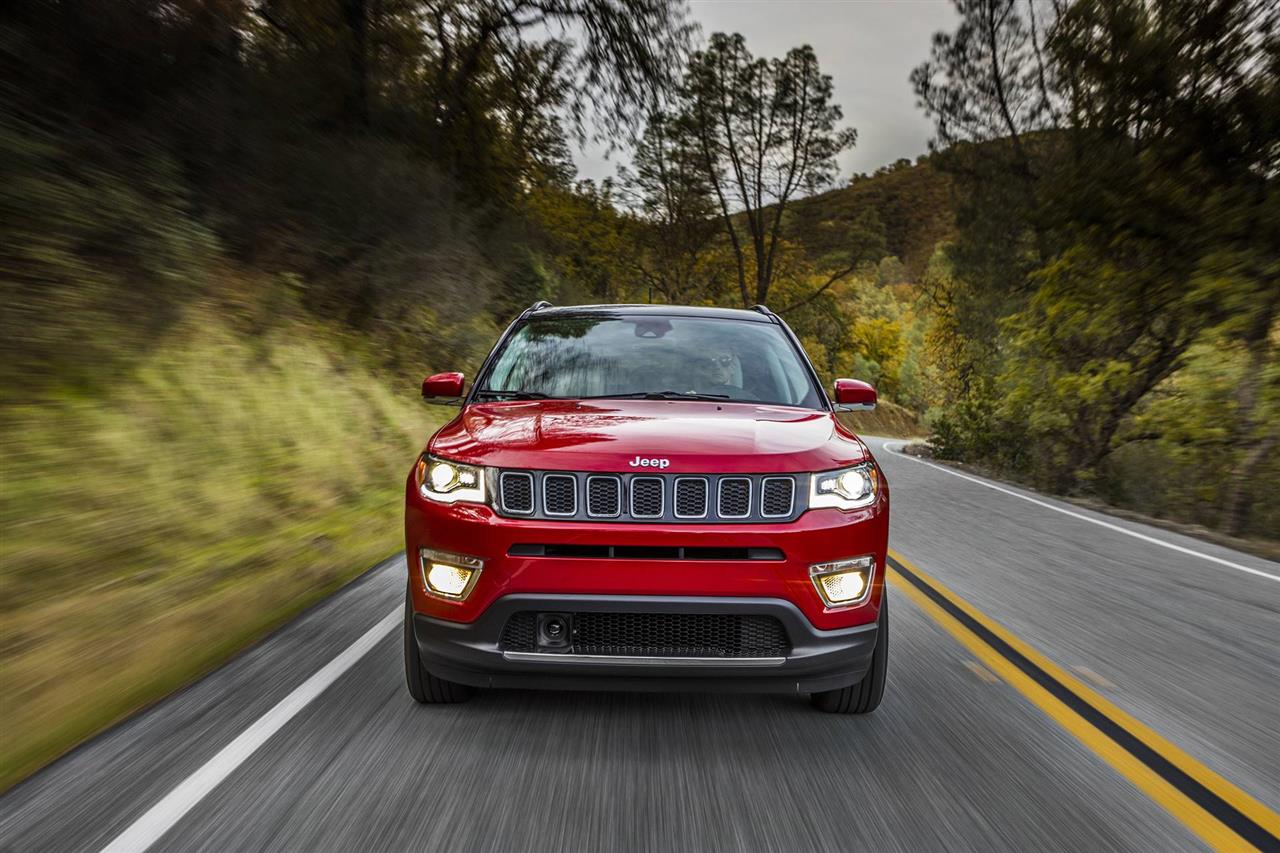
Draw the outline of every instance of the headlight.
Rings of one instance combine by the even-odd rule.
[[[484,468],[462,464],[424,455],[420,457],[415,467],[415,477],[421,496],[444,503],[464,502],[486,503]]]
[[[879,492],[878,471],[872,463],[868,462],[850,468],[814,474],[811,478],[811,491],[809,504],[811,508],[831,507],[848,510],[867,506],[875,502]]]

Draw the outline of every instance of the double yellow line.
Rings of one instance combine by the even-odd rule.
[[[1066,672],[897,553],[889,551],[890,580],[983,663],[1216,850],[1280,850],[1280,816],[1264,806]]]

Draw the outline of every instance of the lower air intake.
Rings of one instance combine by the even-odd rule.
[[[765,615],[643,613],[607,613],[589,612],[571,614],[572,641],[570,650],[573,654],[630,657],[716,657],[733,658],[780,657],[789,654],[790,648],[785,630],[777,618]],[[500,644],[503,651],[536,652],[536,612],[519,612],[510,617],[501,636]]]

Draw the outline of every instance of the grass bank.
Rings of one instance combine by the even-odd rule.
[[[400,546],[403,480],[413,455],[448,411],[424,407],[409,386],[394,390],[311,327],[287,324],[264,336],[244,338],[209,317],[192,317],[104,393],[60,393],[37,403],[5,406],[0,424],[0,689],[4,710],[0,736],[0,790],[114,721],[198,676]]]

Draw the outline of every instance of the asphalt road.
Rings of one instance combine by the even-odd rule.
[[[969,644],[894,576],[889,687],[881,710],[869,718],[827,716],[811,710],[804,697],[487,691],[463,706],[419,707],[404,693],[398,620],[404,585],[401,558],[390,560],[214,674],[76,750],[0,798],[0,851],[93,851],[110,849],[245,850],[1160,850],[1204,849],[1212,833],[1118,752],[1063,715],[978,646]],[[871,441],[893,487],[892,550],[1091,691],[1113,718],[1126,713],[1183,752],[1194,776],[1253,800],[1264,823],[1280,808],[1280,564],[1004,487],[1005,491],[887,451],[884,440]]]

